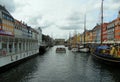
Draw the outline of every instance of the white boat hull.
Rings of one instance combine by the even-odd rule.
[[[89,48],[82,48],[78,50],[81,52],[89,52]]]
[[[77,52],[78,50],[78,48],[72,48],[71,51],[73,52]]]

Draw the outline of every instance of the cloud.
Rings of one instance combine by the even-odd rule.
[[[66,20],[71,21],[79,21],[83,20],[83,17],[85,13],[84,14],[79,12],[74,12],[66,18],[68,19]]]
[[[109,0],[111,1],[104,1],[104,10],[109,11],[113,11],[114,10],[115,11],[119,10],[120,6],[119,3],[120,5],[120,0],[119,1],[115,0],[113,1]],[[116,3],[116,1],[117,1],[117,2]]]
[[[81,15],[77,12],[75,12],[71,14],[67,19],[71,21],[77,21],[81,20]]]
[[[0,2],[1,4],[6,6],[6,7],[12,14],[16,19],[25,21],[27,24],[33,26],[31,27],[36,27],[40,26],[43,30],[43,34],[44,33],[48,34],[52,32],[53,33],[57,36],[55,37],[62,37],[66,33],[69,31],[75,30],[80,30],[79,32],[83,31],[84,23],[84,15],[86,12],[87,16],[86,21],[86,25],[87,29],[92,29],[96,24],[100,22],[100,18],[101,14],[100,12],[101,0],[87,0],[89,1],[81,0],[51,0],[53,1],[45,0],[0,0]],[[120,8],[120,0],[104,0],[104,22],[108,22],[114,20],[114,19],[117,15]],[[61,33],[61,36],[60,35]]]
[[[55,24],[51,22],[47,21],[43,21],[40,25],[40,26],[42,29],[49,28],[53,26],[55,26]]]
[[[54,23],[44,19],[43,20],[43,16],[41,15],[36,15],[30,18],[28,18],[28,24],[29,24],[34,27],[41,27],[41,29],[43,29],[51,27],[53,24],[54,26]]]
[[[6,7],[6,9],[10,12],[14,12],[15,10],[15,5],[14,0],[0,0],[0,4]]]
[[[114,3],[120,3],[120,0],[110,0]]]
[[[81,14],[78,12],[73,12],[73,13],[69,15],[66,19],[67,22],[65,22],[67,23],[62,26],[58,26],[60,29],[65,30],[77,30],[82,28],[80,28],[84,23],[84,19],[82,15],[83,14]]]
[[[83,28],[79,26],[81,25],[76,25],[78,24],[74,25],[70,25],[66,26],[61,26],[60,29],[65,30],[74,30],[83,29]]]
[[[36,15],[34,16],[33,14],[33,17],[28,18],[28,23],[33,26],[39,26],[39,20],[42,20],[42,16],[40,15]]]

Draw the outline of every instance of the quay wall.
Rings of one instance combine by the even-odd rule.
[[[35,49],[35,50],[25,52],[19,53],[13,55],[3,56],[5,57],[0,57],[0,62],[1,60],[0,65],[0,72],[4,72],[10,69],[10,68],[15,66],[19,64],[32,57],[38,54],[39,53],[39,49]]]

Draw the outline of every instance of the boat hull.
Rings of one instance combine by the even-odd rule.
[[[88,53],[89,52],[89,48],[80,48],[79,51],[80,52]]]
[[[66,53],[66,49],[61,47],[60,48],[56,48],[56,53]]]
[[[103,54],[95,53],[93,53],[91,54],[93,58],[101,62],[101,63],[113,66],[119,66],[120,68],[120,58],[115,58],[111,56],[108,54],[107,55]]]
[[[56,53],[66,53],[66,51],[56,51]]]
[[[72,48],[71,51],[74,52],[78,52],[78,48]]]

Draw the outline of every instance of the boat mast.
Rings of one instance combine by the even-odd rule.
[[[105,0],[102,0],[101,5],[101,43],[102,45],[102,41],[103,35],[102,36],[103,30],[102,31],[103,28],[103,1]]]
[[[70,44],[70,38],[71,40],[70,31],[69,33],[69,46]]]
[[[84,20],[84,48],[85,46],[85,38],[86,26],[86,15],[85,13]]]

